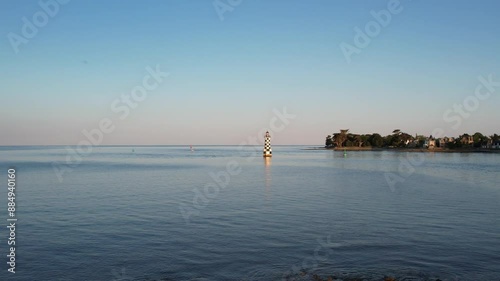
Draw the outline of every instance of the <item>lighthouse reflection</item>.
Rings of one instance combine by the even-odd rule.
[[[265,191],[267,196],[265,197],[270,197],[271,195],[271,183],[272,179],[271,172],[271,168],[272,158],[270,157],[264,157],[264,170],[265,176]]]

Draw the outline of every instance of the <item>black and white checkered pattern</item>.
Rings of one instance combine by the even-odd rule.
[[[271,157],[272,155],[272,150],[270,141],[271,139],[270,135],[267,133],[266,133],[264,145],[263,156],[266,157]]]

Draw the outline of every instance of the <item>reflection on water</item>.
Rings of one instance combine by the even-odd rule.
[[[271,174],[271,164],[272,162],[271,157],[262,157],[264,158],[264,162],[265,170],[264,168],[265,174],[265,183],[266,197],[268,200],[271,196],[272,195],[271,190],[272,175]]]

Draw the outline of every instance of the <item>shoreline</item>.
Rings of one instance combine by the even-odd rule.
[[[500,149],[489,149],[481,148],[473,149],[475,148],[457,149],[446,149],[436,148],[432,149],[420,148],[383,148],[361,147],[343,147],[339,148],[337,147],[333,148],[321,147],[314,147],[312,148],[308,148],[303,150],[318,150],[347,151],[382,151],[405,152],[419,152],[432,153],[436,152],[441,153],[500,153]]]

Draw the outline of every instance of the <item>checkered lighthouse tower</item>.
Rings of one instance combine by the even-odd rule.
[[[265,135],[264,145],[263,156],[264,157],[272,157],[272,152],[271,145],[270,140],[271,142],[271,137],[268,131],[267,131]]]

